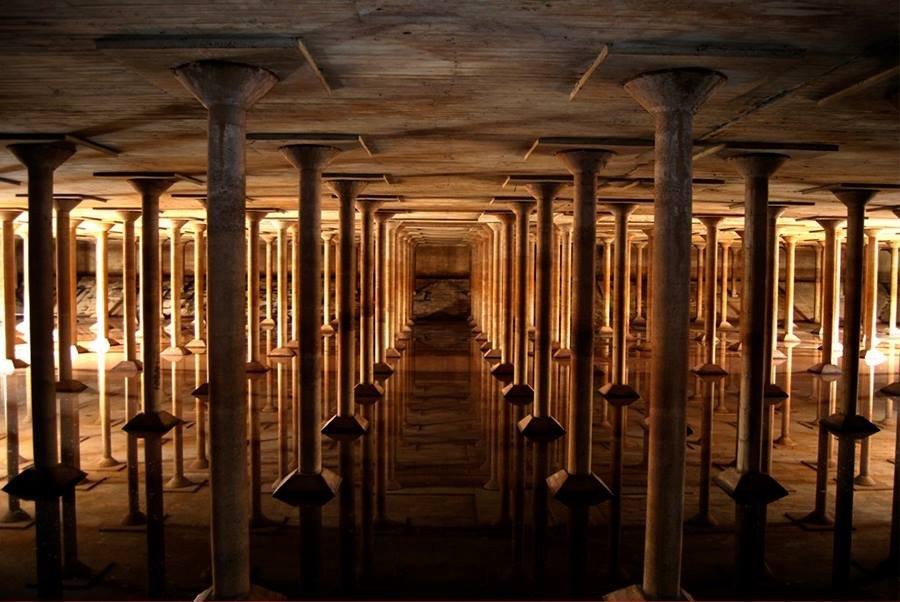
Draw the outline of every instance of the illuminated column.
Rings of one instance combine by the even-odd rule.
[[[299,226],[296,224],[291,224],[288,229],[290,233],[290,296],[290,313],[291,319],[290,336],[287,346],[293,350],[298,349],[300,301],[300,287],[301,281],[299,261],[300,250],[299,237]]]
[[[567,221],[558,222],[561,252],[560,256],[559,291],[558,309],[560,316],[560,326],[559,347],[553,355],[553,359],[569,359],[571,355],[570,344],[571,336],[571,290],[572,246],[571,239],[572,225]]]
[[[879,240],[880,228],[867,228],[865,232],[867,239],[866,253],[864,316],[864,326],[863,335],[865,358],[870,364],[878,364],[885,360],[884,355],[877,349],[879,342],[877,330],[878,314],[878,268]]]
[[[288,259],[288,250],[287,231],[289,224],[286,220],[279,220],[277,224],[276,249],[277,281],[277,297],[278,303],[276,320],[277,324],[276,348],[269,352],[269,356],[274,357],[288,358],[294,355],[293,350],[288,347],[288,298],[289,294]]]
[[[381,399],[384,393],[383,388],[375,380],[374,374],[375,294],[374,286],[375,282],[375,243],[374,239],[375,213],[382,202],[358,198],[355,203],[361,219],[361,233],[360,252],[361,256],[359,280],[360,286],[360,320],[359,355],[360,359],[359,380],[353,390],[356,403],[363,405],[369,405]]]
[[[646,321],[644,314],[644,250],[646,246],[646,242],[638,241],[635,244],[637,254],[636,258],[635,281],[635,309],[633,321],[631,321],[632,325],[645,325]]]
[[[7,494],[24,499],[33,499],[35,503],[36,580],[38,598],[62,598],[62,548],[60,522],[60,494],[84,478],[86,474],[72,467],[59,464],[59,449],[52,332],[53,328],[53,286],[52,215],[54,203],[53,186],[53,172],[75,152],[75,146],[68,142],[13,144],[8,149],[28,170],[28,241],[29,269],[24,276],[30,281],[29,310],[32,416],[34,463],[9,481],[3,489]]]
[[[186,344],[187,348],[195,352],[202,352],[206,350],[206,268],[207,261],[206,252],[206,223],[199,221],[194,221],[191,226],[194,236],[193,269],[194,279],[194,302],[193,339]]]
[[[374,374],[384,376],[388,376],[393,373],[393,369],[386,361],[386,351],[390,344],[388,340],[388,311],[387,304],[392,292],[389,288],[389,269],[387,251],[388,243],[387,224],[393,212],[381,210],[375,213],[376,226],[375,273],[375,341]]]
[[[246,273],[245,208],[246,204],[245,143],[247,110],[269,91],[278,79],[270,72],[257,67],[221,61],[199,61],[177,67],[174,74],[208,110],[208,245],[210,257],[208,278],[209,370],[210,423],[211,548],[212,584],[209,597],[215,599],[240,599],[250,596],[249,519],[246,439],[247,435],[246,375],[244,369],[247,345],[244,324],[245,302],[242,295]]]
[[[697,284],[696,295],[696,315],[694,321],[698,323],[703,323],[705,312],[705,288],[704,284],[705,268],[705,261],[706,257],[705,250],[707,246],[706,241],[698,241],[695,245],[697,249],[697,271],[696,280]]]
[[[795,289],[795,266],[797,237],[792,235],[784,235],[786,261],[785,270],[785,297],[784,320],[784,333],[781,340],[787,342],[800,342],[799,338],[794,332],[794,311]]]
[[[501,222],[500,274],[499,283],[498,310],[499,321],[496,350],[499,346],[499,362],[491,368],[492,375],[502,378],[513,377],[514,369],[512,356],[513,352],[513,327],[514,311],[512,293],[514,261],[514,235],[515,215],[509,212],[501,212],[498,216]]]
[[[114,367],[111,371],[133,373],[142,370],[142,364],[138,359],[136,338],[137,322],[137,271],[135,229],[135,222],[140,216],[140,211],[120,211],[116,214],[123,224],[122,265],[123,315],[124,357],[122,361]]]
[[[705,263],[706,271],[703,280],[705,290],[703,295],[707,301],[704,307],[704,361],[702,365],[692,371],[701,376],[724,376],[728,373],[720,366],[716,362],[717,325],[716,320],[717,253],[718,245],[718,228],[723,218],[719,216],[700,216],[700,220],[706,228]]]
[[[721,290],[721,305],[720,310],[721,316],[721,320],[718,326],[718,330],[731,331],[735,327],[728,321],[729,278],[731,247],[733,241],[727,240],[723,240],[721,244],[722,250]]]
[[[75,311],[72,292],[74,288],[71,253],[74,246],[70,242],[75,229],[70,226],[70,213],[81,201],[76,199],[62,197],[56,199],[57,213],[56,227],[57,251],[56,285],[58,310],[57,355],[59,376],[55,391],[77,393],[85,390],[87,386],[72,377],[72,357],[75,352],[74,347],[76,342],[73,337],[73,326],[75,322]]]
[[[890,286],[889,327],[889,336],[893,338],[900,338],[900,330],[897,326],[898,302],[898,276],[900,276],[900,240],[890,240],[889,245],[891,254],[890,273],[891,277]]]
[[[400,352],[395,348],[396,336],[396,317],[398,305],[398,300],[395,294],[398,285],[397,238],[397,229],[398,225],[395,220],[387,221],[386,240],[386,257],[385,261],[387,282],[387,286],[385,298],[385,310],[386,330],[384,342],[385,347],[384,356],[387,359],[396,359],[400,357]],[[472,286],[472,315],[477,320],[478,312],[476,308],[480,302],[480,288]],[[480,329],[480,324],[475,324],[475,327]]]
[[[0,251],[3,259],[2,272],[2,294],[0,294],[0,302],[2,306],[4,357],[11,362],[14,368],[21,368],[28,367],[27,363],[17,358],[15,354],[16,336],[16,294],[17,276],[15,246],[14,220],[21,214],[21,210],[1,210],[0,215]],[[26,305],[28,301],[26,296]]]
[[[184,261],[184,245],[182,241],[181,231],[187,220],[174,219],[170,221],[169,235],[170,251],[169,256],[170,264],[169,268],[170,274],[170,323],[169,328],[170,346],[162,352],[162,356],[175,359],[191,353],[183,344],[181,306],[184,283],[183,273]]]
[[[273,317],[273,301],[272,297],[273,289],[273,265],[274,261],[273,250],[273,243],[276,237],[269,233],[262,233],[261,238],[265,244],[265,254],[264,258],[265,272],[265,286],[264,290],[265,298],[265,317],[260,324],[262,328],[268,330],[274,328],[275,324]]]
[[[613,241],[611,237],[603,236],[600,239],[603,246],[603,304],[601,333],[612,334],[611,319],[611,294],[612,272],[612,249]]]
[[[324,336],[330,336],[334,334],[334,329],[331,323],[332,319],[331,286],[332,244],[335,234],[333,231],[323,231],[321,236],[323,244],[323,268],[322,272],[323,286],[323,316],[321,328],[321,334]]]
[[[709,95],[725,79],[721,74],[703,69],[674,69],[643,74],[625,83],[625,88],[655,119],[655,158],[654,245],[652,258],[653,286],[651,343],[653,347],[650,375],[648,482],[642,594],[649,599],[674,599],[683,597],[681,586],[681,563],[687,388],[688,375],[690,255],[692,192],[692,138],[693,116]]]
[[[248,342],[246,371],[253,373],[260,373],[268,371],[268,367],[263,361],[260,352],[260,323],[259,308],[260,304],[259,295],[260,284],[259,279],[259,223],[267,215],[267,211],[246,211],[246,221],[248,229],[247,240],[247,322]]]
[[[112,223],[103,222],[98,225],[96,236],[95,266],[96,286],[96,338],[93,345],[95,352],[106,352],[111,346],[119,344],[110,338],[109,315],[108,316],[109,298],[108,251],[109,230],[113,227]]]

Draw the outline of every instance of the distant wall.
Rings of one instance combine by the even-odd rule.
[[[470,312],[470,247],[462,245],[419,245],[416,250],[415,260],[416,280],[416,291],[413,311],[416,318],[423,319],[458,319],[467,317]]]

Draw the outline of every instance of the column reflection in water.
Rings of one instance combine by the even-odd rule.
[[[106,356],[104,352],[99,352],[97,355],[97,368],[99,407],[99,419],[101,438],[102,453],[100,458],[97,463],[97,468],[110,468],[123,464],[112,455],[111,421],[110,412],[110,399],[107,391],[108,377],[106,367]]]
[[[134,434],[126,432],[127,497],[128,501],[128,511],[121,524],[125,527],[146,524],[146,517],[140,509],[139,492],[139,470],[138,439]],[[123,377],[123,393],[125,404],[125,419],[126,423],[139,412],[138,393],[140,389],[139,378],[136,374]]]
[[[364,583],[370,580],[373,573],[374,551],[374,519],[375,441],[379,427],[375,422],[375,408],[371,403],[361,407],[363,418],[369,423],[369,429],[362,437],[360,497],[361,501],[360,507],[361,517],[361,547],[360,578]],[[381,407],[386,403],[383,396],[375,405]]]
[[[205,363],[206,356],[196,352],[193,356],[195,389],[192,393],[195,399],[195,406],[194,410],[195,418],[195,457],[190,466],[192,470],[207,470],[209,466],[207,450],[207,427],[206,420],[208,396],[208,384],[206,384]]]
[[[14,395],[10,399],[8,378],[14,373],[13,361],[9,360],[0,360],[0,384],[4,407],[4,416],[6,425],[7,471],[7,480],[12,480],[19,472],[20,447],[19,442],[19,395]],[[0,523],[14,523],[28,521],[32,518],[21,506],[20,500],[12,495],[7,495],[7,510],[0,519]]]
[[[776,446],[790,448],[794,447],[796,444],[791,435],[792,404],[793,390],[792,382],[793,378],[793,353],[797,343],[787,341],[784,345],[785,358],[784,389],[788,396],[784,400],[781,404],[781,410],[780,433],[779,437],[772,442]]]
[[[172,441],[173,449],[173,475],[165,485],[165,489],[185,489],[195,487],[197,483],[185,476],[184,471],[184,423],[180,421],[172,431],[173,437]],[[170,361],[170,390],[172,402],[172,415],[181,420],[183,411],[182,402],[182,397],[179,390],[180,376],[178,369],[178,361]]]
[[[249,449],[250,471],[250,528],[255,529],[264,529],[274,526],[275,522],[265,516],[262,509],[262,461],[260,431],[260,419],[261,407],[259,401],[264,375],[259,373],[254,374],[248,373],[247,386],[247,393],[249,424]]]

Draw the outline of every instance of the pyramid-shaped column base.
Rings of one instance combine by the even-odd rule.
[[[384,389],[377,383],[358,383],[354,388],[353,393],[355,403],[365,406],[375,404],[384,397]]]
[[[394,368],[389,364],[385,362],[381,361],[374,364],[373,369],[374,374],[385,378],[391,376],[394,372]]]
[[[253,360],[246,363],[245,368],[246,372],[251,373],[264,373],[270,370],[270,368],[258,360]]]
[[[519,432],[530,441],[537,442],[548,443],[557,440],[565,434],[565,429],[553,416],[540,416],[528,415],[521,419],[517,425]]]
[[[326,504],[337,495],[342,478],[330,470],[322,468],[321,472],[310,474],[304,474],[296,470],[280,480],[275,486],[272,494],[274,498],[295,507],[306,506],[320,507]]]
[[[326,436],[335,441],[353,441],[366,433],[368,429],[368,421],[361,417],[353,415],[335,415],[322,427],[321,432]]]
[[[111,369],[111,372],[124,373],[137,373],[142,371],[143,366],[141,362],[137,360],[122,360]]]
[[[612,498],[613,494],[606,484],[594,473],[580,474],[573,474],[564,469],[552,475],[546,479],[550,494],[558,501],[567,506],[573,507],[598,505]]]
[[[57,393],[79,393],[88,389],[87,385],[75,379],[67,379],[65,380],[57,381],[55,387]]]
[[[33,465],[20,472],[1,489],[11,496],[28,501],[33,501],[38,499],[57,498],[61,496],[87,477],[87,473],[68,465],[60,463],[52,466],[39,468]]]
[[[510,404],[523,406],[533,403],[534,399],[534,389],[529,385],[524,383],[507,385],[502,391],[505,400]]]

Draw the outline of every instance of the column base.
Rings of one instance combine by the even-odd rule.
[[[121,344],[113,338],[98,338],[88,344],[91,350],[96,353],[104,353],[109,351],[112,347]]]
[[[772,444],[777,447],[786,448],[792,448],[796,446],[796,442],[790,437],[781,436],[773,440]]]
[[[323,324],[320,328],[320,334],[323,336],[330,336],[336,333],[334,329],[330,324]]]
[[[191,396],[204,400],[208,399],[209,395],[209,382],[204,382],[193,390],[191,393]]]
[[[706,363],[691,369],[691,372],[699,376],[708,377],[723,377],[729,374],[724,368],[714,363]]]
[[[321,432],[332,440],[339,441],[352,441],[358,438],[367,432],[368,428],[368,421],[361,417],[353,415],[349,416],[335,415],[322,427]]]
[[[194,338],[184,346],[193,352],[196,353],[204,351],[207,347],[205,339]]]
[[[474,340],[479,343],[483,343],[487,341],[488,337],[487,336],[484,332],[480,332],[477,336],[474,337]],[[399,335],[398,338],[400,338]]]
[[[826,511],[819,512],[815,510],[807,514],[789,513],[784,515],[793,522],[801,526],[807,526],[812,530],[830,530],[834,524],[834,518]]]
[[[111,372],[128,373],[134,373],[141,372],[143,367],[141,362],[137,360],[122,360],[111,369]]]
[[[147,521],[145,513],[138,511],[127,513],[125,517],[119,522],[120,526],[128,527],[135,526],[145,525]]]
[[[260,323],[260,328],[267,330],[273,329],[276,325],[274,319],[270,318],[265,318]]]
[[[57,393],[79,393],[88,389],[87,385],[75,379],[69,379],[65,380],[57,381],[55,387]]]
[[[298,350],[299,348],[299,343],[296,339],[292,339],[287,342],[285,346],[288,348],[292,350]]]
[[[209,467],[209,462],[207,458],[201,458],[194,460],[190,465],[191,470],[207,470]]]
[[[84,354],[92,352],[89,348],[79,343],[74,343],[71,348],[73,354]]]
[[[397,335],[397,339],[400,340],[408,340],[410,337],[410,332],[411,332],[407,327],[403,327],[406,329],[400,331]]]
[[[527,415],[518,422],[517,427],[520,433],[527,439],[534,442],[548,443],[557,440],[565,434],[565,429],[556,419],[551,416],[541,416]]]
[[[295,354],[293,350],[286,346],[275,348],[268,352],[268,356],[271,357],[289,358],[294,356]]]
[[[887,359],[885,355],[878,349],[873,347],[873,348],[861,352],[860,357],[864,359],[868,365],[878,365],[882,363]]]
[[[259,360],[253,360],[246,363],[245,368],[246,372],[251,373],[265,373],[271,369]]]
[[[18,358],[13,358],[9,360],[12,364],[15,369],[26,368],[31,365],[27,362]]]
[[[125,464],[111,456],[110,457],[102,458],[94,465],[98,468],[108,468],[117,467]]]
[[[395,345],[395,349],[401,352],[407,349],[407,345],[406,341],[398,338],[398,340]]]
[[[185,422],[166,411],[162,410],[153,412],[141,412],[132,417],[123,427],[124,431],[139,438],[159,437],[171,430],[173,428]]]
[[[629,384],[618,384],[608,383],[599,389],[600,395],[604,397],[609,404],[615,407],[624,407],[630,405],[640,399],[640,395]]]
[[[841,369],[836,365],[824,362],[820,362],[807,369],[807,372],[814,374],[827,375],[841,375]]]
[[[503,356],[499,349],[487,349],[483,355],[483,358],[488,360],[495,359],[499,359]]]
[[[32,521],[32,516],[20,508],[18,509],[8,511],[1,516],[0,517],[0,524],[8,524],[23,523]]]
[[[792,333],[785,333],[780,339],[781,341],[791,343],[797,343],[801,341],[801,340],[798,336],[791,332]]]
[[[374,364],[373,369],[374,374],[384,377],[390,377],[394,372],[394,368],[389,364],[385,362],[381,361]]]
[[[646,324],[646,319],[642,316],[636,316],[631,322],[632,327],[633,326],[645,326]]]
[[[378,383],[359,383],[353,388],[354,401],[359,405],[371,405],[382,399],[384,395],[384,390]]]
[[[776,347],[773,351],[772,354],[772,358],[777,360],[778,359],[784,359],[787,357],[785,353],[780,349]]]
[[[648,339],[644,339],[634,347],[636,350],[646,352],[652,351],[652,345]]]
[[[764,391],[763,398],[765,403],[774,405],[782,402],[790,396],[785,390],[775,383],[764,383]]]
[[[787,490],[770,475],[758,472],[749,472],[739,473],[736,468],[729,468],[718,475],[712,480],[718,486],[737,503],[743,505],[768,505],[788,495]]]
[[[729,351],[741,351],[742,349],[742,341],[738,340],[727,347],[728,352]]]
[[[878,486],[879,484],[874,478],[867,474],[858,474],[854,479],[854,488],[869,488]]]
[[[647,601],[657,599],[648,597],[641,587],[635,584],[614,591],[602,597],[603,601],[617,602],[640,601]],[[679,596],[674,598],[667,597],[664,599],[688,601],[694,600],[688,593],[682,590]]]
[[[159,354],[164,358],[172,358],[177,359],[191,354],[190,350],[184,346],[171,346],[163,351]]]
[[[319,473],[305,474],[295,471],[280,480],[274,487],[272,494],[273,498],[295,507],[306,506],[323,506],[333,499],[337,495],[341,481],[341,477],[328,469],[323,468]]]
[[[820,420],[820,424],[824,429],[838,438],[845,437],[855,440],[861,440],[869,437],[879,432],[879,428],[866,418],[858,414],[847,416],[836,413]]]
[[[599,329],[599,333],[602,335],[612,335],[613,331],[612,327],[610,326],[603,326]]]
[[[533,403],[534,399],[534,390],[530,385],[522,383],[520,384],[510,384],[503,388],[502,393],[505,401],[514,405],[523,406]]]
[[[182,490],[195,487],[199,484],[183,475],[177,475],[170,478],[164,485],[164,490]]]
[[[613,498],[613,494],[603,481],[593,472],[585,474],[574,474],[563,469],[546,478],[549,493],[557,500],[567,506],[589,506],[598,505]]]
[[[684,524],[691,527],[703,529],[707,529],[716,527],[720,524],[711,515],[698,513],[685,521]]]
[[[508,377],[512,376],[514,373],[514,367],[511,363],[503,362],[495,365],[491,368],[490,373],[494,376],[502,379]]]
[[[20,472],[5,485],[1,490],[14,497],[28,501],[33,501],[39,498],[58,497],[69,491],[78,483],[86,478],[86,473],[74,467],[59,463],[52,466],[38,468],[33,465]]]
[[[721,321],[717,328],[718,330],[727,331],[731,331],[735,329],[733,325],[730,322],[726,321]]]
[[[385,350],[385,358],[393,359],[397,359],[402,357],[400,353],[397,349],[393,347],[389,347],[389,348]]]
[[[565,347],[561,347],[552,355],[553,359],[562,360],[567,360],[571,358],[571,350]]]

